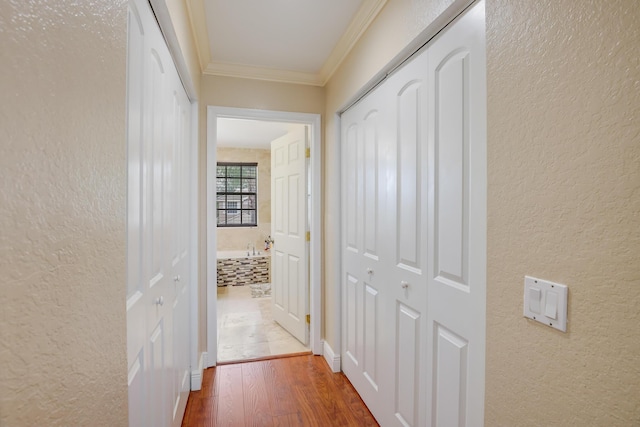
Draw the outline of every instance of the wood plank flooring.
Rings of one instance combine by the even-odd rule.
[[[379,426],[343,373],[333,374],[321,356],[305,355],[243,363],[224,365],[205,370],[201,390],[190,393],[182,427],[216,427],[271,426],[275,427],[312,426]]]

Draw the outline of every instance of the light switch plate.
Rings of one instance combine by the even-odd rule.
[[[553,328],[566,332],[567,314],[567,301],[568,289],[566,285],[556,283],[528,276],[525,276],[524,291],[524,317],[530,318]]]

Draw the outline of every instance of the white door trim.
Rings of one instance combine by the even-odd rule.
[[[207,229],[207,333],[208,367],[215,366],[217,358],[217,290],[216,252],[217,244],[216,238],[215,196],[209,189],[209,183],[215,182],[217,135],[217,118],[234,118],[308,124],[311,130],[310,146],[311,156],[310,164],[311,170],[311,224],[310,261],[310,349],[315,354],[322,354],[321,326],[322,322],[321,297],[321,262],[322,258],[321,225],[322,210],[321,201],[321,114],[300,113],[213,106],[207,106],[207,186],[206,219]]]

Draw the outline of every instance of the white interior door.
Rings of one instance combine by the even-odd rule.
[[[301,128],[273,141],[271,147],[272,238],[274,239],[271,262],[272,276],[272,308],[274,320],[305,345],[308,343],[308,327],[306,320],[309,299],[308,290],[308,244],[306,239],[307,225],[307,204],[306,165],[307,127]]]
[[[128,97],[128,260],[127,313],[129,379],[129,417],[131,426],[176,426],[181,424],[189,388],[189,327],[188,320],[189,266],[188,187],[188,157],[190,105],[159,29],[147,1],[132,0],[129,5]]]
[[[484,34],[484,3],[480,1],[374,90],[342,115],[342,188],[343,344],[342,362],[343,370],[382,426],[450,426],[483,425],[486,259],[486,104]]]

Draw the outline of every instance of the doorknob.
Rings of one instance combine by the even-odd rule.
[[[409,283],[405,281],[401,281],[401,287],[404,289],[408,289],[409,285]]]
[[[372,275],[374,273],[373,269],[369,268],[367,268],[366,272],[368,273],[366,274]]]
[[[180,282],[181,278],[180,275],[178,275],[174,277],[174,282]]]
[[[163,296],[161,296],[157,298],[155,302],[156,305],[163,306],[164,302],[164,300]]]

